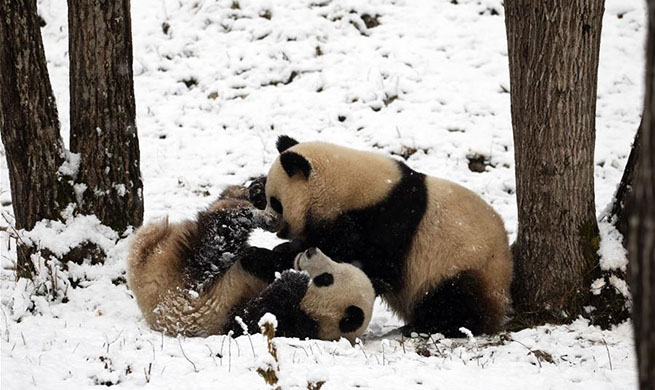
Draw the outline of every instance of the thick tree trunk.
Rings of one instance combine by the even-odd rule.
[[[514,245],[515,271],[512,294],[517,315],[529,324],[551,321],[565,321],[578,316],[589,296],[592,271],[598,264],[597,252],[599,241],[594,202],[594,161],[595,121],[598,59],[604,0],[556,0],[547,2],[527,0],[505,0],[505,5],[511,89],[511,108],[515,147],[518,212],[518,235]]]
[[[49,79],[37,14],[36,0],[0,0],[0,128],[8,165],[16,228],[30,230],[40,219],[60,219],[60,211],[70,202],[74,201],[72,187],[68,179],[57,171],[65,160],[65,150],[60,136],[57,110]],[[33,249],[19,241],[18,249],[17,276],[30,277],[33,269],[30,259]]]
[[[655,0],[648,0],[648,24],[646,58],[646,81],[644,110],[642,120],[642,128],[639,163],[636,169],[634,179],[634,210],[630,219],[630,229],[628,250],[631,263],[631,288],[634,300],[633,313],[640,389],[655,389],[655,152]]]
[[[73,153],[81,153],[81,170],[77,181],[86,185],[81,208],[85,213],[94,213],[105,224],[120,232],[130,225],[137,226],[141,225],[143,218],[142,182],[140,173],[139,146],[136,127],[132,64],[132,44],[129,0],[69,0],[69,24],[71,149]]]

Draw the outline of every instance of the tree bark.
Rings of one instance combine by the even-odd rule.
[[[614,198],[612,208],[609,214],[609,218],[613,221],[617,230],[623,235],[623,245],[627,247],[629,230],[629,218],[633,211],[634,203],[633,191],[634,173],[639,160],[639,155],[640,135],[642,131],[642,125],[641,122],[635,136],[625,168]]]
[[[634,210],[630,219],[630,229],[628,251],[631,264],[631,289],[634,301],[633,316],[640,388],[644,390],[655,388],[655,153],[655,83],[655,0],[648,0],[648,25],[646,55],[646,82],[642,128],[639,163],[635,171],[634,182]]]
[[[70,86],[71,150],[81,155],[81,170],[77,181],[87,186],[81,207],[83,212],[95,214],[105,224],[120,232],[130,225],[140,226],[143,219],[143,202],[138,140],[135,116],[135,103],[133,86],[131,25],[129,0],[69,0],[68,16],[69,20]]]
[[[512,295],[517,315],[528,324],[565,321],[578,317],[589,297],[592,271],[598,263],[599,236],[594,203],[594,152],[598,62],[604,0],[555,0],[547,2],[526,0],[505,0],[505,6],[510,72],[512,124],[515,147],[518,224],[517,240],[513,247],[515,270]]]
[[[57,109],[48,75],[35,0],[0,0],[0,131],[6,152],[16,228],[29,230],[41,219],[61,219],[60,211],[74,200],[70,179],[59,173],[59,168],[65,161],[65,149],[60,135]],[[18,241],[17,276],[30,277],[34,268],[29,256],[34,252],[32,248]]]

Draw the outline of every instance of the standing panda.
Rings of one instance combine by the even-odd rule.
[[[499,215],[476,194],[452,182],[416,172],[403,163],[381,155],[320,142],[299,143],[290,137],[281,136],[276,144],[280,154],[271,166],[266,183],[267,210],[278,214],[279,220],[276,229],[279,237],[292,239],[300,245],[320,247],[329,256],[337,261],[351,262],[361,268],[372,281],[376,291],[406,323],[405,331],[439,332],[448,337],[462,336],[459,328],[464,327],[476,334],[498,332],[508,303],[509,286],[512,278],[512,264],[506,231]]]
[[[203,336],[233,332],[237,336],[246,328],[253,333],[259,330],[258,321],[267,311],[277,316],[278,322],[277,336],[333,340],[344,337],[352,341],[363,333],[370,321],[375,294],[370,281],[362,271],[350,265],[335,263],[317,250],[312,248],[296,256],[262,248],[248,247],[247,243],[250,232],[257,227],[266,228],[273,220],[264,212],[257,209],[247,199],[247,188],[231,187],[207,210],[199,213],[197,219],[174,224],[165,220],[149,224],[139,229],[132,242],[128,262],[128,284],[149,326],[170,335]]]

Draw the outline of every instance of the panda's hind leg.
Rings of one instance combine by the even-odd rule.
[[[416,303],[413,310],[412,321],[408,326],[403,329],[403,333],[441,333],[446,337],[462,337],[466,336],[459,329],[463,327],[477,335],[488,331],[488,325],[492,319],[488,318],[491,303],[488,298],[484,283],[475,271],[463,271],[458,274],[443,281],[424,296]]]

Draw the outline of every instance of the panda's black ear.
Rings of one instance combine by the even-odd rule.
[[[309,162],[306,158],[299,154],[291,151],[285,152],[280,155],[280,161],[282,166],[290,178],[299,172],[303,174],[305,179],[308,178],[311,171],[311,166]]]
[[[342,318],[339,323],[339,328],[341,332],[346,333],[354,332],[361,327],[365,319],[365,315],[362,309],[356,306],[352,305],[347,307]]]
[[[283,135],[279,136],[276,143],[276,147],[279,153],[282,153],[291,147],[299,143],[297,140],[286,135]]]

